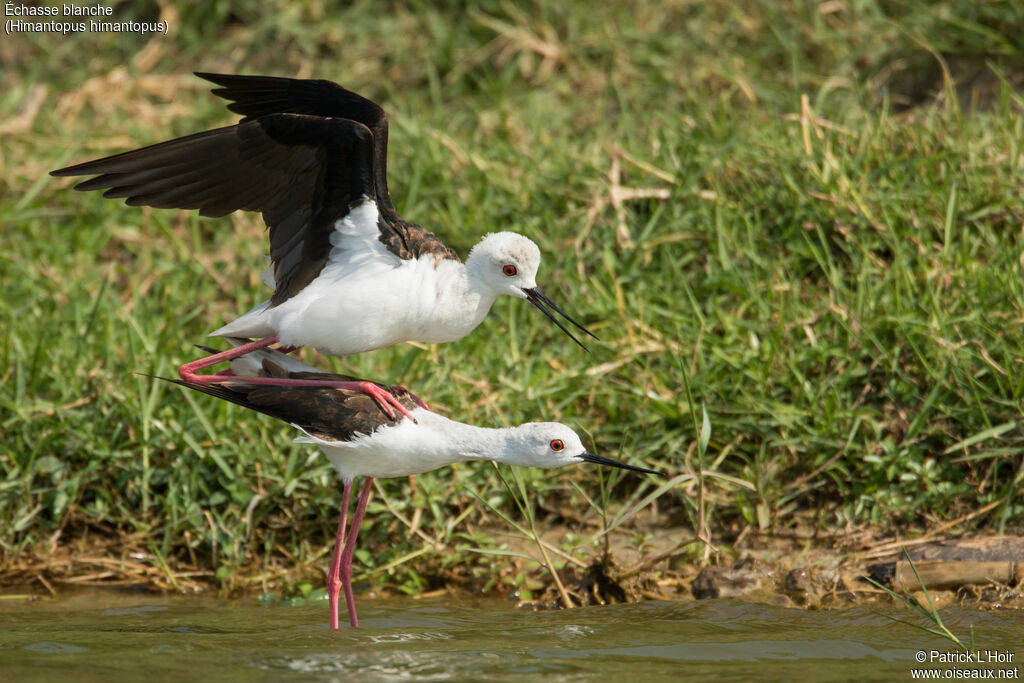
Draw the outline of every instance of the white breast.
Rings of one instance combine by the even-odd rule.
[[[333,247],[323,271],[299,293],[274,308],[264,304],[213,334],[220,336],[265,336],[277,334],[282,344],[313,347],[327,355],[347,355],[373,350],[406,341],[436,343],[456,340],[471,332],[485,316],[494,299],[470,290],[464,264],[428,254],[414,260],[403,260],[387,250],[379,240],[378,213],[375,202],[366,200],[337,222],[331,241]]]

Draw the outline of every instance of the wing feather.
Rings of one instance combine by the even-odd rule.
[[[373,398],[359,392],[327,387],[289,387],[245,384],[244,378],[213,384],[198,384],[176,379],[159,378],[242,406],[286,422],[301,429],[309,435],[327,441],[347,441],[360,434],[370,434],[381,426],[399,424],[403,417],[390,418]],[[270,360],[264,360],[260,376],[266,376],[343,381],[363,381],[351,376],[319,372],[286,372]],[[409,411],[419,407],[407,391],[398,391],[393,394]]]
[[[319,275],[330,257],[330,239],[335,223],[365,198],[374,198],[380,215],[377,225],[379,243],[400,259],[414,259],[427,254],[458,261],[458,256],[434,234],[401,218],[392,205],[386,182],[387,114],[373,102],[330,81],[201,73],[196,74],[220,86],[212,92],[231,101],[229,109],[244,116],[238,124],[202,132],[51,172],[55,176],[96,175],[75,185],[79,191],[104,190],[104,197],[124,199],[127,205],[198,210],[204,217],[220,217],[237,210],[260,211],[269,230],[275,289],[271,302],[275,306],[295,295]]]
[[[366,126],[354,120],[278,112],[229,126],[195,134],[52,172],[58,176],[100,174],[75,186],[80,190],[105,190],[104,196],[124,199],[128,205],[199,210],[202,216],[219,217],[237,210],[260,211],[270,230],[270,254],[274,268],[275,290],[273,305],[283,302],[308,285],[321,271],[331,253],[330,235],[335,223],[365,198],[374,197],[372,174],[372,135]]]
[[[351,119],[365,125],[373,134],[373,165],[375,196],[381,216],[378,226],[380,240],[387,249],[402,259],[414,259],[428,253],[440,258],[458,261],[458,256],[434,234],[418,225],[405,221],[397,212],[391,200],[387,183],[387,166],[388,122],[386,112],[374,102],[333,82],[321,79],[299,79],[265,76],[232,75],[196,72],[196,75],[222,87],[211,90],[213,94],[231,101],[227,109],[244,116],[243,121],[271,114],[284,112]]]

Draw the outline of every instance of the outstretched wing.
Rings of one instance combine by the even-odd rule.
[[[104,197],[125,198],[127,205],[200,210],[202,216],[222,216],[237,210],[260,211],[270,230],[270,254],[274,269],[275,291],[271,304],[279,304],[300,291],[316,277],[327,262],[332,248],[330,238],[336,221],[347,215],[353,206],[375,195],[373,180],[373,135],[366,125],[355,120],[291,113],[275,113],[244,121],[235,125],[203,132],[51,172],[52,176],[99,175],[75,186],[79,190],[105,190]]]
[[[243,115],[242,122],[256,119],[270,114],[289,113],[329,118],[349,119],[368,127],[373,137],[375,199],[381,212],[394,211],[388,192],[386,180],[386,154],[388,139],[388,123],[385,111],[374,102],[327,80],[299,79],[265,76],[236,75],[195,72],[197,76],[223,87],[213,89],[211,93],[230,101],[227,107],[230,111]]]
[[[213,94],[231,101],[228,110],[243,115],[245,121],[276,113],[291,113],[353,120],[366,126],[373,135],[373,176],[376,202],[380,213],[379,238],[386,248],[401,259],[413,259],[425,254],[458,261],[458,256],[432,233],[401,218],[393,206],[387,183],[388,120],[385,111],[374,102],[333,82],[321,79],[298,79],[264,76],[231,75],[196,72],[198,76],[222,87],[211,90]]]

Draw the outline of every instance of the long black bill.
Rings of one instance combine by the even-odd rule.
[[[523,289],[528,301],[540,310],[576,343],[587,352],[590,350],[558,320],[551,311],[552,310],[558,313],[580,330],[594,339],[599,338],[584,327],[584,326],[573,319],[561,309],[542,292],[539,287],[529,289]]]
[[[580,457],[586,462],[604,465],[640,472],[658,475],[660,476],[662,473],[652,470],[623,463],[606,457],[600,456],[590,452],[584,452]]]

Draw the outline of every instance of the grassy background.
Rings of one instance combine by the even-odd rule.
[[[724,544],[745,528],[786,529],[801,517],[823,527],[930,528],[978,512],[956,528],[1000,530],[1020,517],[1024,468],[1022,311],[1024,6],[1015,0],[602,3],[351,3],[260,1],[187,3],[111,2],[116,19],[168,20],[169,36],[23,34],[0,42],[0,277],[0,567],[12,572],[62,546],[112,543],[104,553],[151,568],[177,584],[173,567],[213,572],[226,586],[292,576],[288,569],[325,566],[341,488],[328,462],[278,423],[136,376],[137,371],[171,376],[210,330],[268,296],[257,279],[265,244],[258,215],[203,220],[190,213],[131,208],[45,175],[55,168],[233,121],[192,69],[333,79],[382,103],[391,114],[390,184],[399,211],[443,236],[463,254],[487,231],[511,229],[535,238],[545,254],[541,284],[603,339],[585,355],[523,302],[501,301],[475,334],[439,348],[405,345],[336,362],[305,358],[379,380],[406,383],[447,416],[488,427],[555,418],[587,432],[597,452],[679,474],[706,471],[704,501],[710,528]],[[502,586],[529,587],[508,539],[525,520],[495,468],[477,464],[384,483],[369,511],[356,564],[366,577],[417,592],[470,573]],[[502,471],[543,524],[567,524],[560,549],[582,560],[598,552],[601,525],[623,518],[655,520],[631,540],[642,549],[651,526],[689,525],[695,518],[695,480],[659,489],[657,480],[579,467],[563,471]],[[702,457],[694,430],[704,405],[711,437]]]

